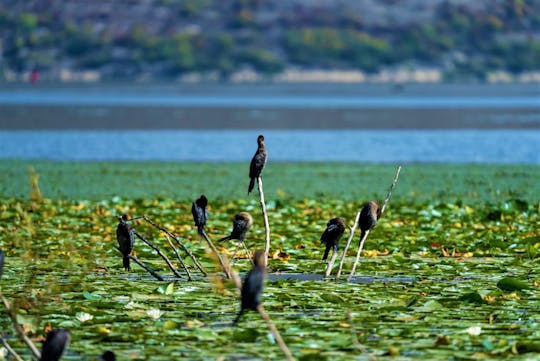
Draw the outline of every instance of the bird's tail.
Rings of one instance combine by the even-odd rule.
[[[248,195],[250,194],[254,187],[255,181],[255,177],[253,177],[250,179],[250,183],[248,189]]]
[[[324,252],[322,260],[326,260],[328,256],[330,248],[331,248],[328,244],[325,249],[325,252]]]
[[[224,237],[218,240],[217,242],[220,242],[232,239],[230,235],[225,237]]]
[[[238,323],[244,311],[244,309],[241,309],[235,319],[232,324],[232,326],[236,326]]]
[[[198,230],[198,234],[202,236],[204,232],[204,225],[199,225],[197,226]]]
[[[360,237],[360,241],[363,239],[366,233],[366,231],[361,231]]]
[[[123,265],[125,270],[130,271],[130,260],[128,256],[124,256],[123,259]]]

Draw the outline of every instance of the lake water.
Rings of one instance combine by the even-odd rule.
[[[432,84],[397,87],[390,85],[292,84],[203,84],[57,85],[31,85],[6,85],[0,89],[0,158],[12,158],[90,161],[97,160],[236,161],[249,160],[256,148],[256,135],[264,133],[272,161],[315,161],[509,163],[540,164],[540,86],[536,84],[483,85]]]
[[[459,130],[264,130],[270,161],[337,161],[392,162],[511,163],[540,164],[540,130]],[[192,130],[114,131],[63,131],[54,130],[50,131],[0,131],[0,158],[13,158],[89,161],[94,160],[228,161],[249,161],[256,148],[256,138],[261,130],[208,130],[196,131]]]

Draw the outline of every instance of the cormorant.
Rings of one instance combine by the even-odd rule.
[[[198,199],[193,202],[191,210],[195,224],[197,227],[199,235],[202,235],[204,231],[204,227],[208,219],[208,212],[207,207],[208,201],[205,195],[201,195]]]
[[[234,216],[233,221],[233,228],[230,235],[223,238],[217,242],[234,239],[238,240],[242,242],[245,240],[246,234],[253,222],[252,216],[246,212],[240,212]]]
[[[131,226],[126,222],[129,218],[125,214],[120,217],[117,216],[119,223],[117,227],[116,234],[119,247],[118,248],[123,255],[123,265],[126,271],[130,271],[130,262],[129,255],[131,254],[134,244],[135,239],[134,236],[134,232]]]
[[[106,351],[102,354],[101,359],[101,360],[106,361],[116,361],[116,357],[114,353],[115,352],[110,351]]]
[[[345,222],[342,218],[338,217],[332,219],[328,221],[327,226],[320,239],[322,243],[325,243],[326,245],[325,251],[322,260],[326,260],[328,256],[330,249],[333,248],[336,252],[338,249],[338,242],[344,233],[346,228]]]
[[[58,361],[61,357],[69,344],[71,340],[71,335],[68,329],[52,329],[47,335],[42,348],[40,361]]]
[[[367,231],[373,229],[377,223],[377,222],[381,215],[381,208],[378,202],[372,200],[365,204],[361,211],[360,215],[359,224],[361,231],[360,239],[362,239]]]
[[[248,196],[254,187],[255,181],[258,177],[260,177],[263,170],[265,166],[267,159],[267,151],[264,142],[264,135],[259,135],[257,139],[258,148],[251,161],[250,166],[249,175],[250,179],[250,183],[248,189]]]
[[[240,319],[243,313],[247,310],[257,310],[257,308],[260,304],[266,275],[265,260],[266,255],[264,251],[260,250],[255,252],[253,259],[254,263],[252,268],[246,276],[242,285],[241,294],[241,308],[236,318],[233,322],[233,325],[236,325]]]

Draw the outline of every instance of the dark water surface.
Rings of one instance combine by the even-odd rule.
[[[254,153],[256,135],[264,132],[272,161],[444,162],[515,163],[540,164],[540,88],[538,84],[475,85],[412,85],[270,84],[213,84],[59,85],[40,84],[36,86],[22,85],[4,85],[0,90],[0,158],[72,160],[161,160],[184,161],[245,161]]]

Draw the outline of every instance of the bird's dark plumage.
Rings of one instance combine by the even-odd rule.
[[[119,223],[117,227],[116,234],[119,247],[118,249],[120,250],[123,256],[123,265],[126,271],[130,271],[130,264],[129,255],[131,254],[134,244],[135,239],[134,236],[134,232],[131,226],[126,222],[128,219],[127,215],[123,215],[122,217],[116,217],[119,219]]]
[[[361,234],[360,239],[362,239],[367,231],[373,229],[377,223],[377,222],[381,215],[381,208],[378,202],[372,200],[365,204],[360,213],[359,225],[361,230]]]
[[[248,195],[253,190],[256,179],[261,176],[261,174],[265,166],[267,159],[267,151],[264,142],[264,135],[259,135],[257,140],[258,148],[251,161],[250,166],[249,175],[250,179],[250,183],[248,189]]]
[[[326,246],[324,254],[322,260],[326,260],[328,256],[330,249],[338,250],[338,242],[345,232],[346,226],[345,222],[342,218],[338,217],[332,219],[328,221],[327,226],[320,239]]]
[[[68,329],[52,329],[47,335],[42,348],[40,361],[58,361],[61,357],[69,344],[71,340],[71,335]]]
[[[246,234],[253,222],[253,220],[250,214],[246,212],[240,212],[234,216],[233,221],[233,228],[230,235],[223,238],[219,240],[219,242],[227,240],[236,239],[242,242],[245,240]]]
[[[198,233],[202,235],[204,230],[204,226],[205,226],[208,219],[208,211],[207,209],[208,201],[205,195],[201,195],[198,199],[193,202],[191,210],[195,224],[198,230]]]
[[[3,273],[3,269],[4,265],[5,254],[3,250],[0,250],[0,280],[1,278]]]
[[[114,353],[115,352],[110,351],[106,351],[102,354],[101,359],[101,360],[106,361],[116,361],[116,357]]]
[[[241,296],[241,307],[239,313],[233,323],[233,325],[236,325],[240,319],[243,313],[247,310],[256,310],[260,304],[266,275],[265,261],[266,255],[264,251],[259,250],[255,252],[253,259],[254,265],[246,276],[242,285]]]

